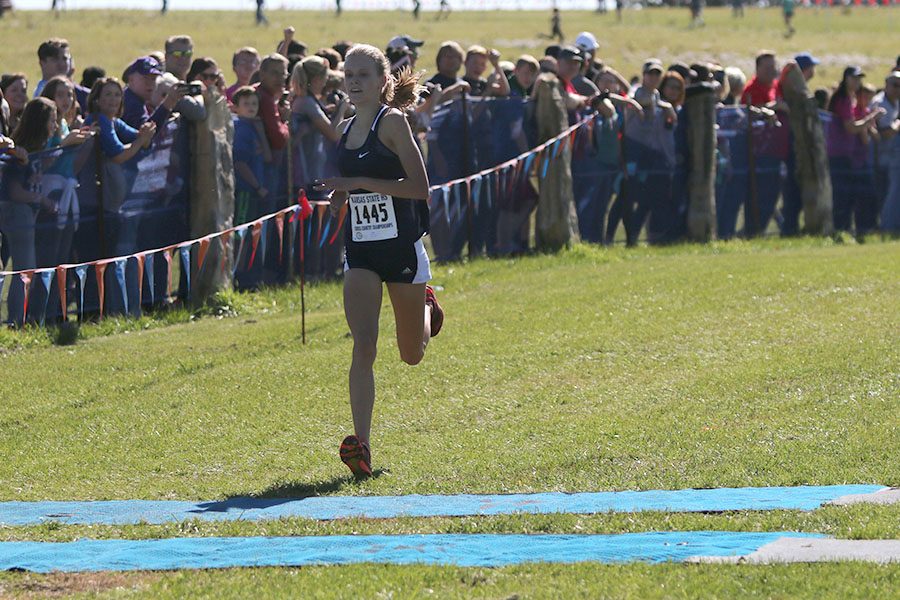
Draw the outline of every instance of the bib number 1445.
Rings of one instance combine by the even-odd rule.
[[[353,194],[349,197],[352,240],[358,242],[377,241],[396,238],[398,234],[397,225],[392,196],[383,194],[369,193],[367,194]]]

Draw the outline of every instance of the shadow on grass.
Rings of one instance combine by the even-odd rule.
[[[230,496],[223,501],[198,503],[196,509],[189,511],[196,514],[237,511],[256,509],[264,509],[308,498],[326,495],[359,485],[363,481],[358,481],[351,474],[318,482],[288,482],[274,485],[260,492],[255,492]],[[384,469],[374,469],[372,480],[389,471]]]

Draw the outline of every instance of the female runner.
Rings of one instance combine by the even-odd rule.
[[[429,184],[423,160],[402,110],[415,103],[419,78],[408,70],[392,76],[386,56],[374,46],[357,45],[347,53],[344,67],[346,91],[357,112],[338,126],[343,133],[338,146],[338,167],[341,177],[325,179],[317,184],[318,189],[332,190],[331,209],[334,215],[348,202],[348,215],[345,227],[344,308],[353,339],[353,351],[349,377],[350,401],[355,433],[345,438],[340,447],[340,457],[358,479],[371,476],[370,430],[375,394],[373,366],[375,361],[382,293],[382,281],[386,284],[395,315],[397,339],[401,360],[413,366],[421,361],[430,338],[439,333],[443,320],[443,312],[430,286],[430,263],[421,238],[427,232],[429,217],[427,201]]]

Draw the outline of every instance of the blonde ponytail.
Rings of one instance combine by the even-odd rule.
[[[389,75],[387,84],[382,94],[382,102],[393,108],[403,110],[415,104],[418,98],[420,90],[419,81],[423,73],[413,73],[409,66],[405,66],[398,73]]]

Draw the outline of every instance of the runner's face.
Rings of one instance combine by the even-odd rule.
[[[349,96],[350,101],[357,105],[379,103],[381,92],[386,82],[385,76],[378,73],[374,59],[360,54],[349,56],[344,65],[345,83],[345,89]]]

